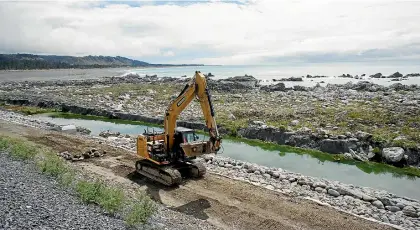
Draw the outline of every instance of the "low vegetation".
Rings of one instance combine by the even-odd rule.
[[[5,104],[1,105],[0,103],[0,106],[4,107],[5,109],[13,111],[22,113],[26,115],[32,115],[46,113],[54,112],[56,111],[55,109],[43,108],[31,106],[26,106],[8,105]]]
[[[127,225],[134,226],[145,223],[157,210],[157,205],[146,195],[140,192],[137,197],[133,198],[126,196],[124,192],[121,188],[110,186],[99,180],[91,181],[83,179],[77,179],[76,175],[77,171],[60,158],[50,149],[22,139],[0,136],[0,151],[5,151],[10,153],[13,158],[20,160],[32,160],[38,168],[40,172],[55,178],[64,186],[70,189],[74,189],[82,201],[86,203],[92,203],[98,205],[111,214],[122,213]]]

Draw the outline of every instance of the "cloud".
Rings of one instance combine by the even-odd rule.
[[[374,58],[400,59],[404,60],[419,56],[420,28],[417,24],[420,20],[420,2],[410,2],[383,0],[332,0],[294,0],[210,1],[185,2],[175,1],[168,2],[132,1],[72,1],[54,2],[32,1],[0,2],[0,14],[2,18],[0,22],[0,51],[9,53],[22,52],[69,55],[116,55],[134,57],[145,60],[161,60],[167,62],[218,64],[250,64],[272,62],[278,60],[323,61],[368,60]]]

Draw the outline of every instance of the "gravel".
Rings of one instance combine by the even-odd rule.
[[[126,229],[123,220],[109,216],[102,212],[99,207],[91,205],[85,205],[80,202],[77,197],[73,196],[70,191],[61,188],[53,179],[41,174],[37,172],[33,165],[11,159],[9,155],[5,153],[0,153],[0,229]]]

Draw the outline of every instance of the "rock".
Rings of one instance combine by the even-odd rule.
[[[266,188],[270,190],[274,190],[275,189],[274,186],[270,185],[267,185]]]
[[[368,161],[368,159],[367,155],[362,154],[358,152],[356,152],[351,149],[349,149],[349,151],[353,159],[361,161]]]
[[[247,87],[253,87],[257,86],[258,82],[258,81],[255,77],[245,74],[245,76],[237,76],[228,78],[223,80],[224,81],[230,82],[234,82],[238,84],[240,84]]]
[[[372,197],[365,194],[362,194],[362,200],[370,202],[377,200],[377,199]]]
[[[298,120],[295,120],[291,121],[291,123],[292,126],[296,126],[300,123],[299,122]]]
[[[400,73],[398,72],[397,72],[395,72],[395,73],[387,77],[390,78],[400,78],[404,76]]]
[[[402,210],[405,215],[412,217],[418,217],[418,215],[415,209],[413,209],[415,208],[411,206],[407,206],[402,209]]]
[[[395,206],[396,203],[390,199],[386,197],[379,197],[381,198],[377,198],[386,206]]]
[[[120,132],[112,132],[109,130],[105,131],[103,131],[99,133],[99,136],[106,138],[111,137],[117,137],[121,135]]]
[[[65,125],[61,127],[61,131],[62,131],[66,133],[76,134],[77,132],[77,127],[74,125]]]
[[[309,185],[305,184],[301,186],[303,187],[302,188],[307,190],[311,190],[311,187]]]
[[[349,148],[348,147],[348,141],[346,140],[336,139],[338,140],[327,139],[325,139],[320,142],[320,150],[324,152],[337,154],[339,153],[343,153],[348,152]]]
[[[384,148],[382,151],[382,155],[386,160],[388,162],[392,163],[396,163],[402,160],[404,156],[404,149],[400,147],[391,147],[387,148]]]
[[[324,189],[324,188],[319,187],[315,187],[315,189],[314,190],[319,193],[323,193]]]
[[[57,154],[57,155],[62,157],[67,160],[71,160],[72,159],[72,155],[67,151],[64,152],[60,153]]]
[[[347,159],[353,159],[353,156],[349,153],[344,153],[344,157]]]
[[[385,206],[385,210],[386,209],[392,212],[397,212],[401,210],[401,209],[396,206]]]
[[[382,76],[382,74],[380,73],[376,73],[376,74],[369,76],[372,78],[381,78]]]
[[[282,78],[278,80],[280,81],[303,81],[302,77],[291,77],[287,78]]]
[[[224,167],[228,168],[232,168],[234,166],[232,164],[226,163],[228,164],[224,164]]]
[[[325,135],[329,132],[328,131],[321,128],[317,128],[317,133],[319,133],[321,135]]]
[[[265,125],[265,123],[261,121],[252,121],[251,124],[254,125],[261,126]]]
[[[332,195],[332,196],[336,197],[340,196],[340,193],[337,191],[333,189],[328,189],[328,194]]]
[[[300,185],[305,185],[308,183],[304,180],[306,179],[300,179],[296,182]]]
[[[275,171],[275,172],[272,173],[272,176],[275,178],[279,178],[280,177],[280,173]]]
[[[384,215],[384,216],[381,217],[382,221],[386,223],[389,223],[390,222],[388,218]]]
[[[361,140],[366,140],[372,137],[372,134],[366,133],[367,132],[357,131],[359,132],[355,132],[357,133],[355,134],[358,139]]]
[[[87,135],[91,133],[91,130],[90,130],[86,128],[77,126],[76,129],[77,132],[79,133],[86,134]]]
[[[380,209],[384,209],[384,205],[383,204],[380,200],[375,200],[377,201],[373,201],[372,204],[373,205],[378,208]]]
[[[262,85],[261,90],[268,91],[268,92],[281,91],[286,91],[286,88],[284,83],[281,82],[274,85],[264,86],[263,87]]]
[[[317,187],[326,188],[326,184],[322,182],[318,181],[314,183],[313,182],[313,187]]]
[[[396,206],[401,209],[405,208],[406,206],[406,205],[402,203],[398,203],[394,206]]]

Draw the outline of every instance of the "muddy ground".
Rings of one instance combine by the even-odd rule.
[[[137,158],[130,152],[101,144],[89,139],[57,132],[34,129],[0,121],[0,134],[12,136],[20,136],[37,143],[52,147],[57,152],[67,151],[72,152],[81,152],[87,148],[93,147],[107,151],[106,155],[101,158],[94,158],[72,163],[75,167],[80,168],[97,176],[106,179],[111,183],[117,183],[128,191],[144,190],[157,201],[173,210],[189,215],[193,218],[205,220],[222,229],[393,229],[388,226],[372,222],[339,212],[332,208],[320,205],[310,201],[293,198],[279,193],[209,173],[199,180],[188,180],[178,187],[174,188],[166,188],[134,173],[134,165]]]

